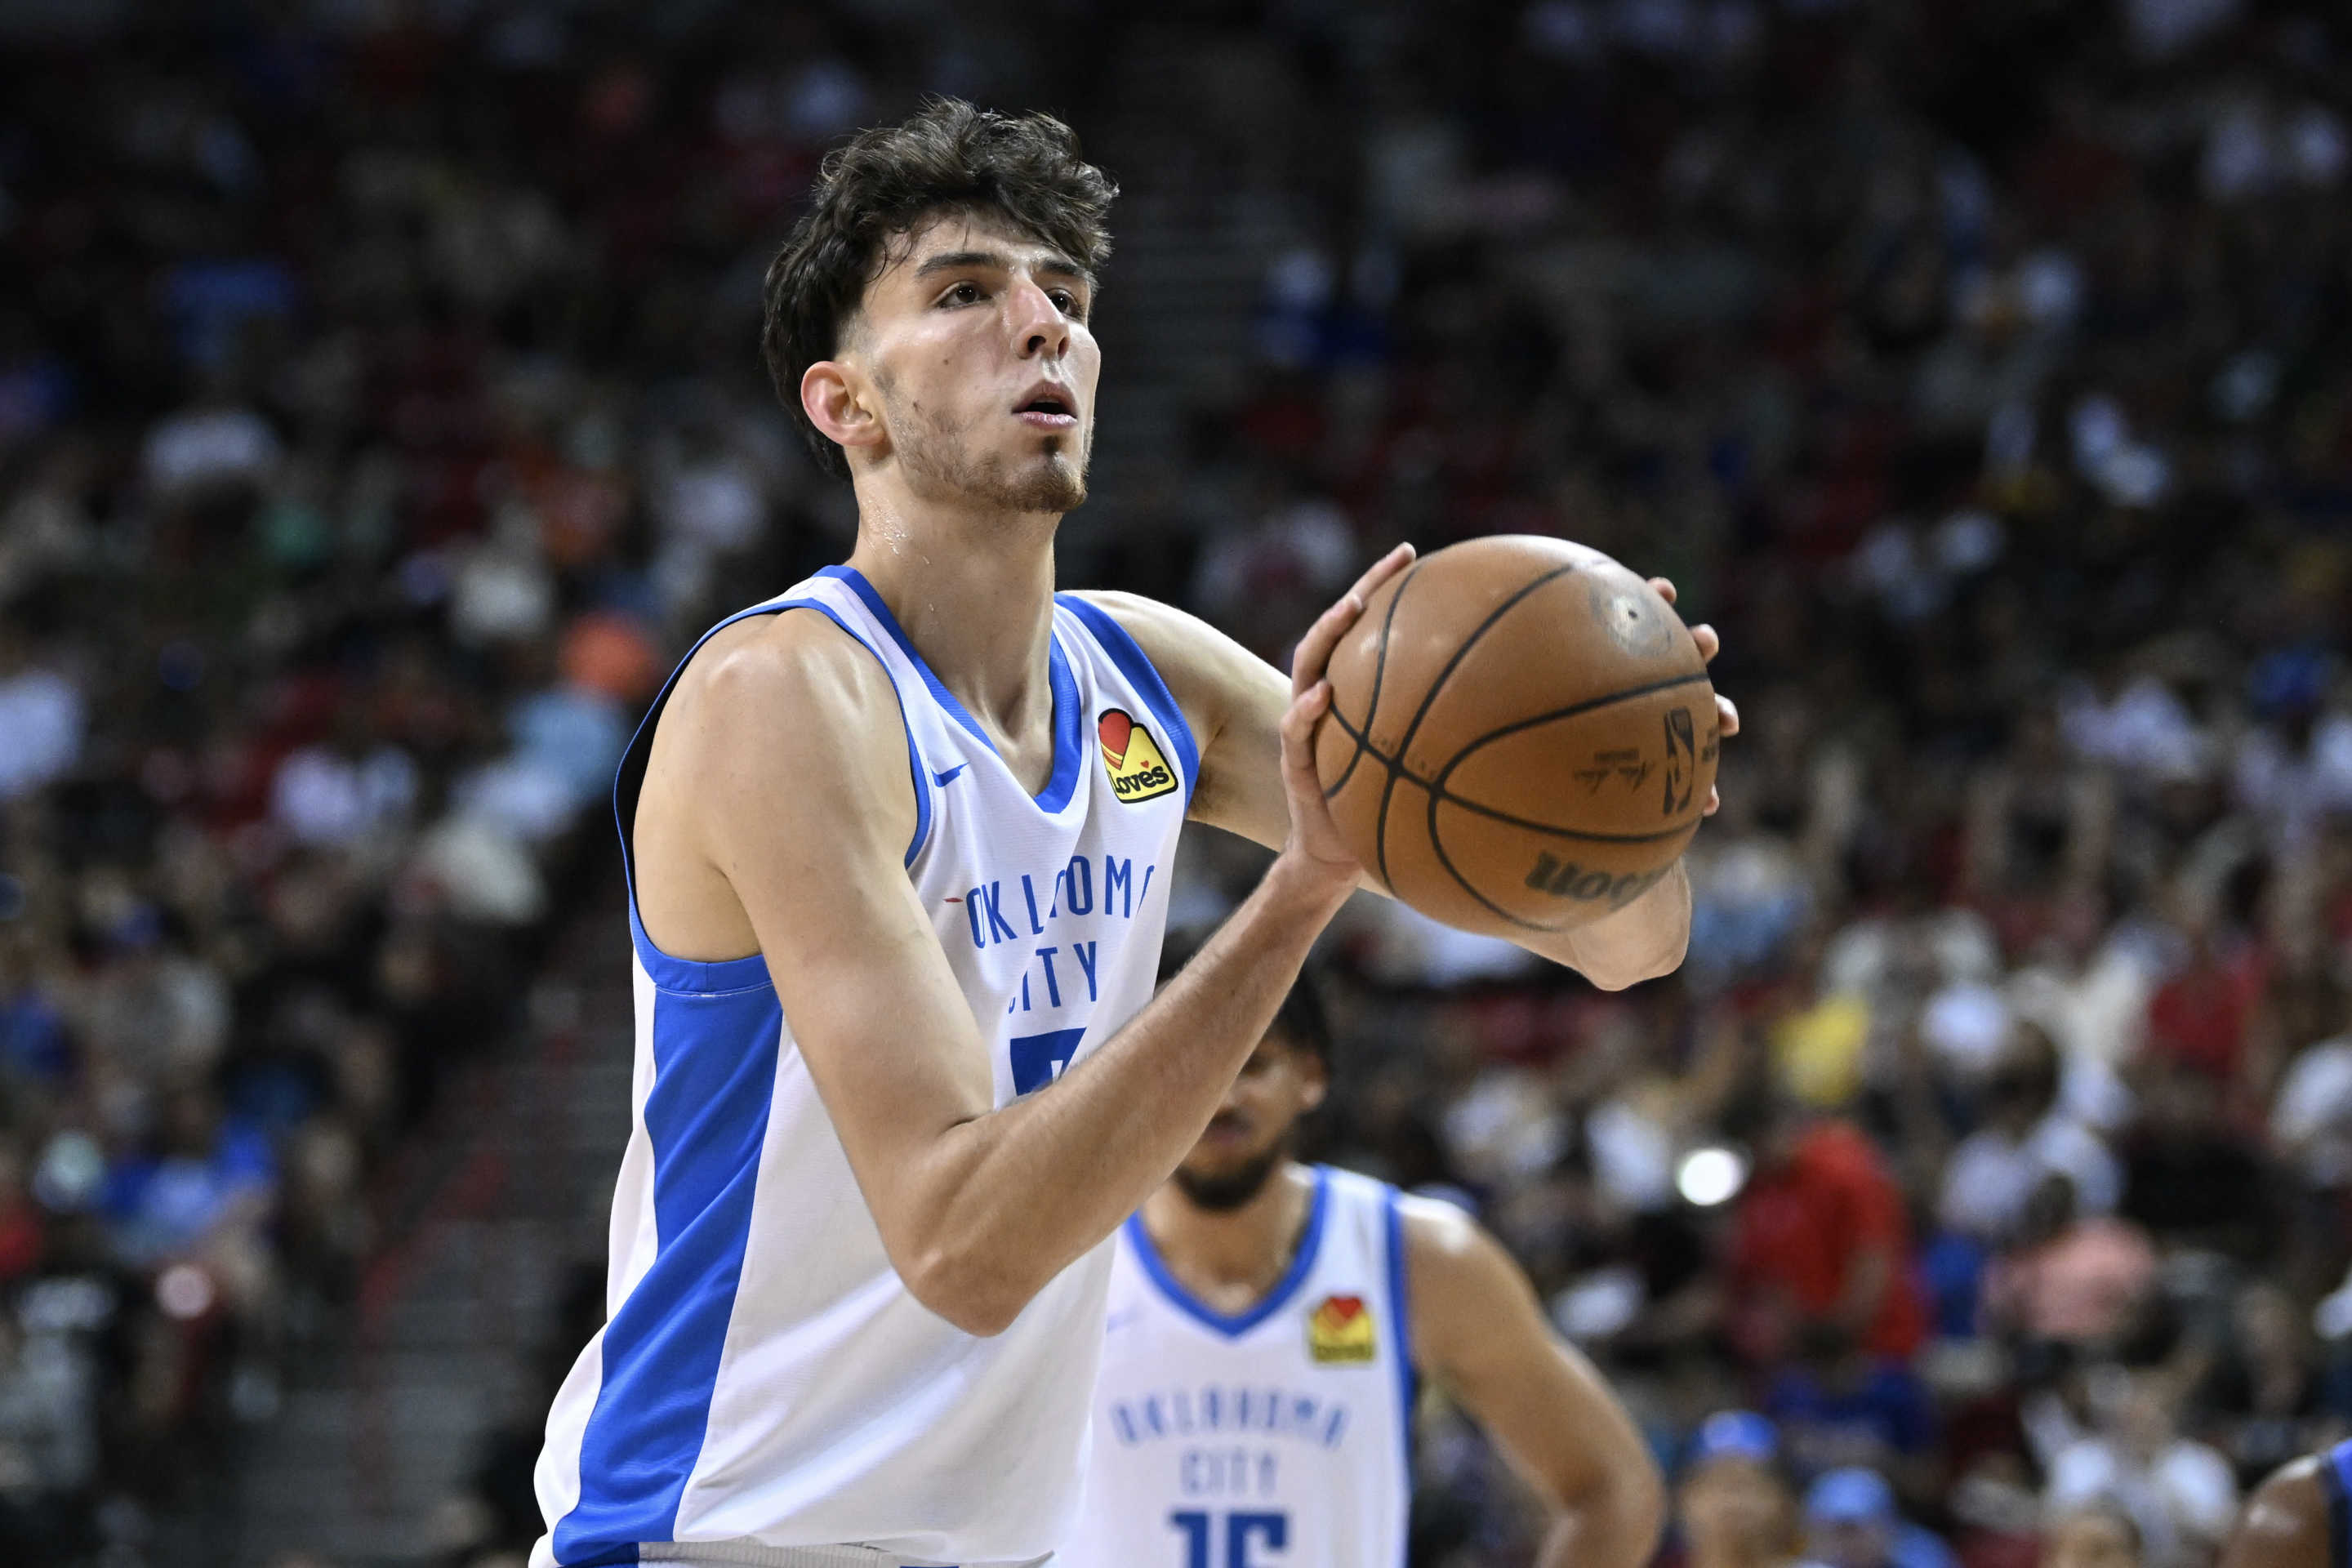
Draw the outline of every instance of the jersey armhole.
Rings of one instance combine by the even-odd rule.
[[[1099,606],[1073,594],[1057,594],[1056,600],[1078,619],[1119,672],[1134,689],[1175,748],[1183,780],[1188,811],[1198,780],[1200,755],[1197,741],[1186,717],[1153,664],[1124,626]]]
[[[878,650],[832,606],[818,599],[800,598],[759,605],[727,617],[704,634],[673,670],[642,719],[616,770],[613,796],[615,825],[620,839],[632,933],[651,972],[656,960],[664,968],[690,968],[699,972],[726,966],[677,959],[658,949],[642,925],[635,887],[634,813],[641,790],[657,723],[684,671],[705,644],[720,631],[750,617],[804,608],[822,614],[877,661],[892,688],[905,737],[918,822],[901,864],[910,869],[929,837],[932,813],[925,768],[898,684]],[[763,962],[757,953],[730,963]],[[687,988],[698,990],[706,987],[690,984]]]

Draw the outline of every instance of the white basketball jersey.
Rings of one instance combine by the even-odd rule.
[[[1414,1382],[1409,1342],[1403,1243],[1395,1190],[1360,1174],[1318,1166],[1309,1215],[1291,1269],[1260,1304],[1234,1317],[1201,1304],[1165,1269],[1138,1215],[1121,1230],[1113,1270],[1104,1361],[1095,1397],[1095,1429],[1079,1523],[1053,1559],[1056,1568],[1392,1568],[1404,1563],[1411,1489],[1409,1443]]]
[[[583,1352],[552,1406],[536,1484],[549,1528],[531,1556],[538,1567],[659,1560],[760,1564],[1027,1563],[1058,1544],[1075,1510],[1112,1250],[1108,1240],[1048,1284],[1003,1334],[977,1339],[919,1304],[894,1270],[759,956],[700,963],[666,955],[648,940],[631,900],[636,1028],[634,1118],[611,1215],[607,1324]],[[1121,1026],[1153,994],[1175,847],[1199,763],[1184,718],[1137,645],[1101,610],[1067,595],[1056,600],[1049,654],[1055,761],[1046,785],[1033,797],[913,647],[877,593],[856,572],[837,566],[743,614],[823,613],[875,655],[897,688],[919,816],[905,867],[990,1049],[998,1107],[1050,1084]],[[615,798],[625,853],[638,784],[667,687],[623,763]],[[889,1017],[897,999],[876,995],[876,1015]]]

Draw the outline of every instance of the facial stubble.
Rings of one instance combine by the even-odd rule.
[[[1085,500],[1092,431],[1087,428],[1077,461],[1074,465],[1062,447],[1067,437],[1040,435],[1037,454],[1047,460],[1016,472],[1002,456],[974,454],[971,435],[978,419],[959,426],[945,416],[910,399],[900,405],[905,416],[898,422],[897,454],[919,492],[1001,513],[1065,514]],[[877,386],[893,404],[898,404],[892,381],[877,375]]]
[[[1290,1158],[1295,1143],[1295,1133],[1287,1131],[1275,1143],[1238,1166],[1223,1172],[1202,1173],[1181,1166],[1172,1173],[1175,1185],[1196,1208],[1213,1213],[1232,1212],[1253,1200],[1280,1167]]]

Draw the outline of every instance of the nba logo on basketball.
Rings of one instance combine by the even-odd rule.
[[[1375,1334],[1371,1315],[1360,1296],[1336,1295],[1327,1298],[1307,1315],[1308,1346],[1312,1359],[1318,1363],[1368,1363],[1374,1358]]]
[[[1177,781],[1147,727],[1136,722],[1125,710],[1114,707],[1105,711],[1098,721],[1098,738],[1102,756],[1117,797],[1123,803],[1139,802],[1164,795],[1177,788]]]

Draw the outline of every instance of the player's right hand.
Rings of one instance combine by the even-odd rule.
[[[1364,609],[1373,591],[1416,559],[1410,543],[1398,546],[1375,563],[1301,637],[1292,657],[1292,700],[1281,721],[1282,770],[1291,822],[1282,855],[1301,868],[1349,889],[1357,885],[1364,871],[1332,820],[1314,761],[1316,730],[1331,702],[1331,687],[1324,673],[1333,651]]]

